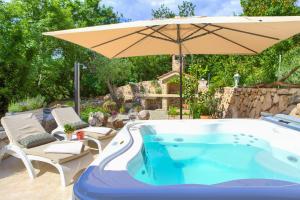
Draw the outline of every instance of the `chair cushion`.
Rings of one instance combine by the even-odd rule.
[[[117,132],[116,131],[112,129],[109,133],[105,135],[94,132],[84,131],[84,133],[85,135],[98,140],[102,140],[110,138],[115,136]]]
[[[70,154],[52,153],[47,153],[43,151],[52,144],[62,143],[68,141],[57,141],[31,148],[23,148],[24,152],[28,155],[38,156],[50,159],[52,162],[60,164],[65,163],[69,161],[71,161],[81,157],[89,153],[90,152],[89,148],[85,146],[83,152],[80,154]]]
[[[23,138],[19,139],[18,142],[21,146],[26,148],[30,148],[45,144],[55,141],[56,141],[56,138],[53,136],[47,133],[37,133],[39,134],[28,135]]]
[[[89,123],[88,125],[87,123],[82,121],[77,121],[79,122],[71,123],[69,124],[74,127],[76,130],[81,129],[88,127],[89,127]]]

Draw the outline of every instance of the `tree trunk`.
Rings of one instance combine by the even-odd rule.
[[[288,73],[283,77],[278,80],[279,82],[283,82],[287,79],[295,72],[299,69],[300,69],[300,66],[298,66],[294,68]]]
[[[266,83],[268,84],[263,83],[254,85],[253,87],[262,88],[262,87],[269,88],[279,86],[293,88],[300,88],[300,84],[294,84],[286,83],[285,80],[287,79],[294,73],[299,69],[300,69],[300,66],[297,66],[295,67],[289,72],[284,76],[277,81],[272,83]]]
[[[117,95],[114,88],[113,84],[108,80],[107,79],[106,83],[110,93],[111,97],[114,102],[116,102],[118,108],[120,108],[121,105]]]

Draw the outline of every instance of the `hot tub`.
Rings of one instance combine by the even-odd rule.
[[[131,200],[147,200],[202,199],[209,200],[260,199],[267,200],[300,199],[300,132],[283,126],[262,120],[238,119],[224,119],[220,120],[180,120],[138,121],[127,124],[105,149],[100,157],[91,164],[74,185],[74,198],[85,200],[97,199],[106,200],[126,199]]]

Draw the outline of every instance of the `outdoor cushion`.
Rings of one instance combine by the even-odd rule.
[[[27,149],[28,148],[23,148],[24,152],[29,155],[38,156],[50,159],[52,162],[60,164],[73,160],[74,160],[87,154],[90,152],[89,148],[85,146],[83,152],[80,154],[70,154],[52,153],[48,153],[44,152],[45,149],[49,147],[49,145],[56,144],[60,144],[64,141],[57,141],[53,142],[39,146]]]
[[[34,115],[31,113],[24,113],[26,114],[21,114],[2,117],[1,120],[1,124],[2,124],[8,138],[9,138],[10,142],[18,146],[22,147],[18,141],[23,138],[28,137],[26,136],[37,134],[44,133],[46,132]]]
[[[51,112],[54,118],[58,125],[59,126],[64,127],[64,125],[69,124],[76,123],[81,121],[80,117],[79,117],[72,107],[67,107],[63,108],[56,108],[51,111],[53,112]]]
[[[112,129],[108,134],[104,135],[100,134],[96,132],[94,132],[84,131],[84,133],[85,135],[95,139],[102,140],[110,138],[116,135],[117,132],[116,131]]]
[[[79,122],[70,123],[69,125],[73,126],[76,130],[81,129],[88,127],[89,127],[89,123],[88,125],[87,123],[82,121],[77,121]]]
[[[25,137],[18,140],[18,142],[23,146],[21,147],[30,148],[45,144],[55,141],[56,141],[56,138],[53,136],[47,133],[38,133],[40,134],[36,134],[28,135]]]

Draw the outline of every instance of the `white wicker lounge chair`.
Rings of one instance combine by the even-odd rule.
[[[110,128],[102,127],[86,127],[79,130],[84,131],[85,135],[85,139],[93,141],[97,144],[99,151],[100,154],[102,150],[102,147],[106,145],[111,139],[111,138],[115,136],[117,132],[114,130]],[[64,125],[69,124],[74,124],[82,121],[72,107],[66,107],[64,108],[56,108],[52,110],[52,114],[58,126],[57,128],[52,131],[52,134],[57,134],[64,133]]]
[[[80,154],[52,153],[47,153],[43,151],[53,144],[60,144],[65,142],[63,141],[54,141],[49,143],[34,147],[30,148],[26,148],[22,146],[19,142],[21,137],[43,133],[47,133],[33,114],[22,114],[18,115],[15,115],[4,117],[0,120],[3,126],[9,139],[10,143],[1,149],[0,150],[0,163],[5,153],[7,153],[18,158],[22,160],[27,170],[30,177],[35,179],[36,174],[31,162],[32,161],[39,161],[47,163],[52,165],[59,171],[62,185],[66,186],[71,183],[74,176],[81,170],[87,167],[93,160],[93,156],[90,151],[86,146]]]

